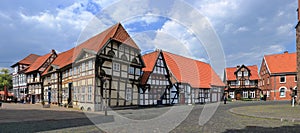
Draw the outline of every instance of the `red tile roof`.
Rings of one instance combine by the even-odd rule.
[[[210,88],[213,86],[225,86],[224,84],[218,76],[214,71],[209,64],[205,63],[195,60],[178,55],[163,51],[162,54],[164,58],[169,69],[178,82],[182,83],[186,83],[190,84],[193,88]],[[143,70],[147,72],[152,70],[157,59],[159,51],[156,51],[149,54],[143,56],[146,66]],[[149,76],[148,73],[144,74],[143,75]],[[144,77],[143,78],[142,76],[142,82]]]
[[[58,66],[60,68],[62,68],[68,65],[72,64],[72,58],[74,53],[74,49],[76,48],[73,48],[69,50],[58,54],[54,61],[53,60],[52,64]],[[49,70],[51,66],[50,64],[45,71],[41,74],[43,75],[47,74],[47,73]]]
[[[26,71],[25,73],[27,73],[35,71],[39,69],[45,62],[52,54],[53,51],[50,52],[52,53],[49,53],[39,57],[39,58],[36,59],[34,63],[32,63]]]
[[[29,65],[33,63],[39,56],[40,58],[40,56],[35,54],[31,54],[29,55],[23,59],[11,66],[13,67],[17,65],[18,64],[22,64]]]
[[[91,50],[97,52],[106,44],[109,39],[112,39],[117,41],[122,42],[122,43],[140,50],[138,46],[136,44],[131,38],[127,32],[121,24],[122,23],[118,23],[98,34],[85,41],[79,45],[74,48],[73,48],[58,55],[58,57],[54,60],[52,64],[55,65],[59,66],[61,68],[65,67],[65,66],[70,64],[74,62],[77,57],[83,49]],[[45,75],[46,73],[49,69],[49,67],[48,67],[46,72],[45,72],[41,75]]]
[[[141,83],[144,84],[146,83],[148,78],[153,70],[156,62],[159,55],[159,51],[157,51],[147,54],[143,55],[142,57],[145,64],[145,67],[142,69],[143,73],[141,80]]]
[[[163,52],[163,54],[167,63],[168,67],[174,75],[176,78],[178,82],[184,83],[188,83],[194,88],[210,88],[213,86],[225,86],[225,85],[209,64],[196,60],[195,60],[178,55],[167,52]]]
[[[278,73],[288,73],[292,72],[293,73],[297,71],[297,67],[296,60],[297,58],[296,53],[282,53],[284,54],[280,54],[266,55],[264,57],[265,61],[271,74]]]
[[[234,74],[237,70],[237,67],[229,67],[231,68],[227,68],[225,69],[226,79],[227,81],[232,80],[236,80],[236,75]],[[256,80],[260,79],[258,73],[258,69],[257,65],[253,65],[251,66],[246,66],[250,71],[251,74],[250,79],[251,80]]]
[[[75,48],[74,53],[74,55],[73,62],[79,54],[80,52],[83,48],[95,51],[96,52],[98,52],[106,43],[109,39],[112,39],[121,42],[137,49],[139,49],[139,48],[136,44],[131,38],[127,32],[121,24],[122,23],[118,23],[93,37],[82,43]]]

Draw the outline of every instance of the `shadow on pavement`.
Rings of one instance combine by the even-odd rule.
[[[113,122],[115,117],[111,116],[97,115],[96,114],[91,118],[95,120],[94,123],[90,121],[90,119],[86,117],[84,113],[82,112],[76,112],[56,111],[52,111],[30,110],[1,110],[0,113],[1,114],[0,119],[0,132],[37,132],[46,131],[57,130],[67,128],[79,127],[84,126],[88,126],[97,124]],[[36,115],[36,117],[46,117],[34,120],[36,119],[31,119],[29,118],[34,116]],[[17,122],[12,122],[8,121],[11,120]],[[10,119],[7,121],[7,120],[5,122],[5,119]],[[100,128],[98,132],[101,132]]]
[[[290,126],[274,127],[266,127],[250,126],[245,127],[247,128],[241,129],[234,129],[226,130],[224,133],[253,133],[253,132],[258,133],[270,133],[279,132],[283,133],[288,132],[299,132],[300,130],[300,125],[296,124],[298,125]]]

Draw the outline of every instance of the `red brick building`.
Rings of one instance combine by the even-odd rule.
[[[226,91],[229,95],[232,98],[237,100],[246,99],[254,99],[259,98],[260,94],[260,91],[258,87],[259,78],[258,71],[258,67],[255,65],[251,66],[247,66],[243,65],[241,66],[226,68],[225,71],[224,78],[227,86]]]
[[[261,80],[259,84],[261,89],[262,89],[263,94],[266,94],[268,100],[290,100],[291,98],[291,93],[295,90],[297,89],[297,72],[296,57],[296,53],[291,53],[285,52],[282,54],[265,55],[262,61],[261,68],[259,73],[261,78]]]

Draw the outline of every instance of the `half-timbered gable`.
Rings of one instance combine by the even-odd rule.
[[[36,59],[34,63],[30,65],[28,69],[26,70],[27,80],[27,84],[29,91],[29,93],[28,93],[31,97],[31,99],[32,103],[39,102],[45,98],[41,95],[45,92],[43,92],[43,84],[41,76],[42,74],[54,60],[57,56],[56,52],[53,50],[52,49],[51,53],[47,54]]]
[[[158,50],[154,52],[147,54],[143,56],[143,60],[145,61],[146,68],[143,68],[143,74],[141,79],[141,83],[142,85],[140,88],[140,101],[139,105],[147,105],[168,104],[166,105],[171,104],[171,97],[170,99],[171,87],[172,87],[171,82],[169,78],[169,72],[161,51]]]
[[[13,92],[18,99],[19,100],[24,100],[27,98],[25,98],[28,93],[27,82],[27,77],[25,73],[25,72],[34,61],[40,56],[35,54],[31,54],[29,55],[23,59],[11,66],[13,69],[12,76],[13,88]]]
[[[162,88],[163,85],[169,91],[159,92],[162,94],[160,98],[164,101],[163,99],[166,99],[166,103],[171,104],[191,104],[196,103],[215,102],[220,100],[222,89],[225,86],[217,75],[210,66],[209,64],[167,52],[161,50],[161,54],[157,54],[157,51],[144,56],[150,60],[143,59],[150,63],[146,63],[146,68],[153,65],[153,69],[148,70],[144,69],[143,73],[142,82],[147,83],[143,89],[145,90],[153,88]],[[160,76],[156,76],[158,72]],[[169,81],[170,85],[167,85]],[[211,91],[212,88],[215,91]],[[146,97],[142,97],[145,98],[150,98]],[[151,63],[156,62],[153,64]]]
[[[83,109],[90,110],[94,110],[92,105],[94,104],[94,100],[95,80],[95,66],[96,56],[97,52],[87,49],[84,48],[79,54],[76,59],[77,60],[73,63],[72,70],[67,70],[65,71],[66,77],[69,76],[73,76],[73,104],[75,107],[79,107]],[[70,74],[70,71],[73,71],[73,75],[68,75],[68,71]],[[65,88],[67,88],[67,84],[65,84]]]
[[[223,89],[225,85],[222,82],[219,77],[208,63],[200,62],[202,61],[195,60],[178,55],[167,52],[163,52],[169,69],[171,72],[170,77],[171,75],[171,80],[173,84],[177,91],[176,98],[177,103],[184,104],[203,103],[220,101]]]
[[[227,85],[227,91],[230,97],[238,100],[243,99],[248,99],[248,98],[252,99],[259,98],[260,96],[260,91],[258,87],[258,82],[260,78],[259,79],[258,73],[258,69],[256,65],[252,66],[247,66],[243,65],[241,66],[240,66],[228,68],[225,69],[225,81]]]
[[[126,44],[124,44],[115,40],[111,40],[101,51],[99,55],[102,65],[100,65],[100,71],[103,71],[105,76],[109,79],[107,84],[107,88],[111,88],[108,93],[109,97],[108,106],[120,106],[133,105],[137,105],[138,99],[138,89],[139,79],[141,75],[142,60],[140,54],[140,50]],[[103,94],[103,88],[100,93]]]
[[[107,95],[108,105],[112,107],[119,106],[137,105],[138,97],[138,90],[139,80],[143,63],[138,46],[133,41],[120,23],[118,23],[77,46],[74,51],[73,66],[73,77],[74,95],[73,100],[77,105],[80,108],[84,110],[101,110],[104,104],[104,100],[105,88],[107,91]]]
[[[64,90],[62,89],[65,84],[65,82],[69,82],[72,83],[72,78],[68,76],[68,80],[64,79],[63,76],[63,72],[65,72],[65,70],[70,70],[72,67],[72,60],[74,48],[73,48],[69,50],[58,54],[57,57],[42,75],[43,80],[44,92],[43,94],[44,96],[45,101],[54,104],[64,104],[68,103],[67,100],[70,94],[68,89]]]

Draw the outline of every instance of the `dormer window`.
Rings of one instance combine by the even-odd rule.
[[[244,71],[244,76],[248,76],[248,71]]]
[[[238,76],[242,76],[242,72],[240,70],[238,73]]]

